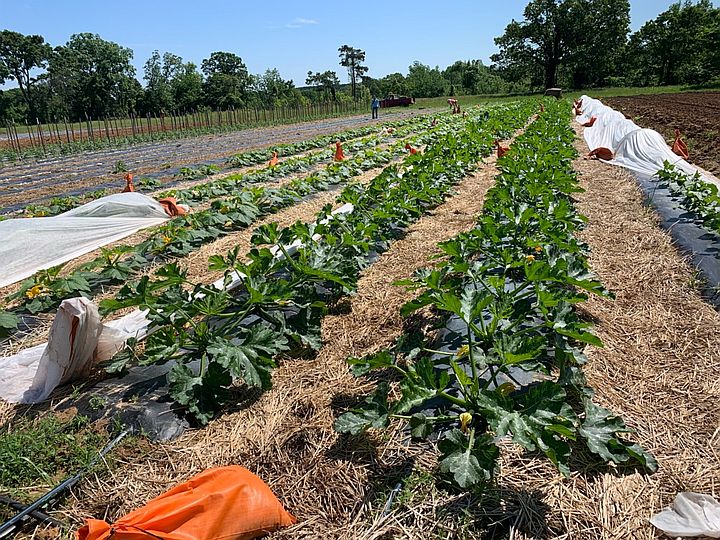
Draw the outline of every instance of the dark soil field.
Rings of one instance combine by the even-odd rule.
[[[378,121],[370,119],[369,114],[350,117],[327,119],[303,123],[248,129],[230,133],[150,143],[118,149],[106,150],[15,164],[0,168],[0,208],[10,209],[48,200],[53,197],[76,195],[103,188],[120,191],[124,185],[123,173],[112,173],[115,164],[121,160],[134,175],[151,177],[164,182],[172,179],[181,167],[191,167],[203,164],[215,164],[222,167],[227,158],[238,153],[268,147],[276,144],[302,141],[318,136],[361,127]],[[382,115],[380,121],[395,120],[423,113],[402,110]]]
[[[631,96],[625,97],[603,98],[606,104],[624,113],[642,127],[651,128],[659,132],[672,144],[675,128],[679,129],[688,145],[691,162],[717,175],[720,173],[720,92],[687,93]]]

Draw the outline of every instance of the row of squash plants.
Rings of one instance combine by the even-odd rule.
[[[161,192],[158,196],[163,197],[171,196],[190,205],[201,203],[235,193],[240,188],[248,185],[269,182],[292,174],[306,171],[317,164],[331,160],[334,154],[332,150],[324,149],[319,151],[289,158],[281,161],[276,165],[268,166],[242,174],[231,175],[221,179],[209,181],[202,184],[183,189],[174,189]],[[380,132],[360,138],[354,137],[345,137],[352,142],[346,145],[345,150],[350,153],[355,153],[374,148],[391,140],[409,136],[414,133],[418,134],[428,131],[430,126],[427,118],[420,117],[393,123],[392,128],[392,136],[386,129]]]
[[[665,160],[663,169],[659,170],[656,175],[661,184],[668,188],[673,195],[681,199],[683,207],[695,213],[704,226],[716,233],[720,234],[720,191],[716,185],[705,181],[697,171],[694,175],[687,174]]]
[[[310,223],[298,222],[282,229],[275,222],[255,229],[252,240],[255,247],[243,257],[237,248],[210,259],[211,269],[224,271],[226,285],[240,277],[241,285],[232,291],[190,281],[176,263],[163,266],[153,279],[144,277],[123,287],[115,299],[103,301],[100,306],[107,312],[132,307],[147,310],[152,332],[143,343],[131,342],[105,366],[111,372],[121,372],[131,366],[172,362],[168,375],[170,396],[190,418],[204,425],[228,403],[249,389],[268,389],[271,384],[271,372],[279,358],[305,357],[321,348],[320,323],[336,301],[355,291],[359,274],[418,218],[444,201],[454,186],[491,151],[494,138],[504,138],[524,125],[531,111],[528,103],[496,108],[486,121],[481,113],[466,120],[458,116],[428,144],[422,153],[408,154],[402,163],[388,166],[368,184],[349,184],[338,197],[337,203],[354,205],[352,213],[333,213],[329,204]]]
[[[617,415],[595,403],[582,369],[585,345],[603,346],[575,308],[590,295],[612,296],[590,271],[587,259],[588,247],[575,236],[587,220],[575,210],[572,195],[581,191],[571,163],[576,156],[567,108],[561,103],[548,107],[498,162],[500,172],[495,186],[489,191],[475,229],[440,244],[437,265],[417,272],[412,279],[399,284],[417,293],[415,298],[402,307],[402,316],[409,317],[424,309],[438,323],[427,331],[417,330],[404,334],[392,347],[363,358],[349,358],[352,374],[381,380],[374,393],[336,419],[335,430],[352,436],[402,423],[410,437],[438,447],[440,473],[462,488],[482,485],[497,477],[501,445],[512,442],[532,453],[542,453],[566,476],[570,474],[573,452],[593,456],[600,461],[656,469],[655,459],[641,447],[623,437],[631,431]]]
[[[353,141],[350,151],[358,151],[371,146],[370,141],[364,140],[365,144],[357,145],[355,139],[387,136],[389,128],[406,132],[408,127],[416,126],[425,120],[422,116],[383,124],[381,128],[375,125],[357,128],[293,143],[278,144],[265,149],[243,152],[230,157],[226,162],[227,167],[234,168],[258,165],[268,161],[275,152],[280,157],[290,157],[274,167],[267,167],[241,175],[231,175],[227,181],[218,183],[217,193],[211,188],[205,194],[200,187],[198,190],[166,190],[159,194],[160,197],[173,196],[184,202],[201,202],[215,196],[227,195],[239,186],[245,184],[263,182],[289,174],[306,170],[315,164],[328,160],[333,156],[330,150],[323,150],[303,156],[292,157],[297,154],[330,146],[337,141],[344,142]],[[111,194],[107,189],[101,189],[74,196],[54,197],[46,203],[29,204],[23,209],[11,215],[0,215],[0,219],[15,217],[50,217],[67,211],[96,199]],[[212,176],[221,171],[218,166],[205,164],[194,167],[182,167],[174,177],[183,181],[200,179]],[[147,176],[136,179],[135,186],[140,192],[148,192],[161,186],[158,180]]]
[[[331,163],[323,169],[308,176],[295,178],[282,187],[257,186],[240,182],[231,187],[227,183],[221,190],[230,196],[214,200],[209,208],[173,218],[167,223],[155,229],[149,239],[134,245],[125,245],[102,249],[98,257],[69,273],[62,273],[63,265],[40,271],[22,283],[18,290],[5,298],[5,307],[0,312],[0,337],[11,335],[18,327],[23,316],[48,312],[56,309],[64,299],[80,296],[91,298],[100,291],[123,283],[146,270],[149,266],[183,257],[227,234],[246,228],[261,218],[293,205],[316,193],[328,190],[346,182],[368,170],[384,165],[405,154],[404,144],[408,141],[419,144],[439,135],[453,123],[449,118],[432,130],[423,129],[418,135],[399,141],[384,149],[375,149],[376,140],[365,150],[345,161]]]

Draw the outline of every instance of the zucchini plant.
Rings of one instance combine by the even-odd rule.
[[[706,227],[720,234],[720,193],[716,185],[703,180],[699,172],[689,175],[678,169],[666,160],[663,167],[656,174],[658,180],[668,188],[674,196],[681,198],[683,206],[696,214]]]
[[[423,154],[407,155],[401,165],[390,165],[367,185],[356,184],[344,188],[337,202],[353,204],[352,214],[332,213],[330,204],[319,213],[314,223],[297,223],[284,229],[273,223],[256,229],[252,239],[255,247],[242,259],[237,249],[211,259],[211,269],[225,271],[225,284],[239,278],[240,286],[232,292],[189,282],[176,265],[167,265],[152,278],[146,276],[123,287],[115,299],[102,302],[101,307],[107,312],[132,306],[148,310],[151,328],[143,347],[133,342],[109,362],[108,369],[116,373],[131,365],[174,362],[168,376],[171,396],[197,423],[207,423],[240,387],[267,388],[278,355],[300,356],[321,347],[320,322],[332,304],[355,289],[361,271],[409,225],[446,198],[454,186],[490,151],[498,130],[519,128],[530,113],[527,104],[499,110],[495,118],[485,123],[459,121],[427,146]]]
[[[603,344],[573,307],[592,294],[610,296],[587,267],[587,247],[574,236],[586,221],[574,209],[571,194],[580,191],[571,161],[576,155],[566,113],[556,105],[534,122],[498,162],[501,172],[494,187],[489,192],[476,228],[439,245],[442,254],[436,268],[419,271],[412,279],[400,283],[418,294],[400,310],[403,317],[428,307],[440,322],[432,331],[403,335],[392,348],[361,358],[348,359],[353,375],[363,376],[376,371],[383,382],[358,406],[337,417],[335,430],[355,436],[370,429],[384,429],[396,421],[404,422],[411,438],[437,440],[440,471],[463,489],[492,481],[499,467],[500,442],[510,440],[530,452],[541,452],[565,475],[569,475],[571,452],[581,446],[605,462],[630,463],[653,470],[657,467],[652,455],[623,437],[631,431],[617,415],[595,404],[581,368],[586,361],[583,346]]]

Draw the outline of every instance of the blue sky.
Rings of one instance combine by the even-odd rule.
[[[370,76],[379,77],[392,72],[405,72],[414,60],[443,68],[458,59],[481,58],[486,64],[496,49],[492,39],[501,34],[510,19],[521,19],[527,0],[469,0],[439,1],[427,0],[358,2],[302,1],[280,0],[260,2],[200,0],[0,0],[0,29],[8,29],[27,34],[42,34],[53,46],[64,44],[73,33],[90,32],[133,49],[138,78],[142,80],[142,67],[153,50],[170,51],[198,64],[213,51],[231,51],[241,56],[251,73],[260,73],[271,67],[277,67],[284,78],[294,80],[297,85],[304,85],[307,71],[336,70],[343,82],[348,78],[338,63],[337,47],[345,43],[365,50]],[[631,25],[634,30],[666,9],[674,0],[631,0]]]

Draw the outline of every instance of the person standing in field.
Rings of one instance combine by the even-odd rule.
[[[372,114],[372,118],[377,120],[379,111],[380,105],[380,100],[376,98],[378,97],[373,97],[371,104]]]
[[[453,114],[461,112],[457,101],[455,98],[449,98],[447,101],[449,106],[451,106]]]

